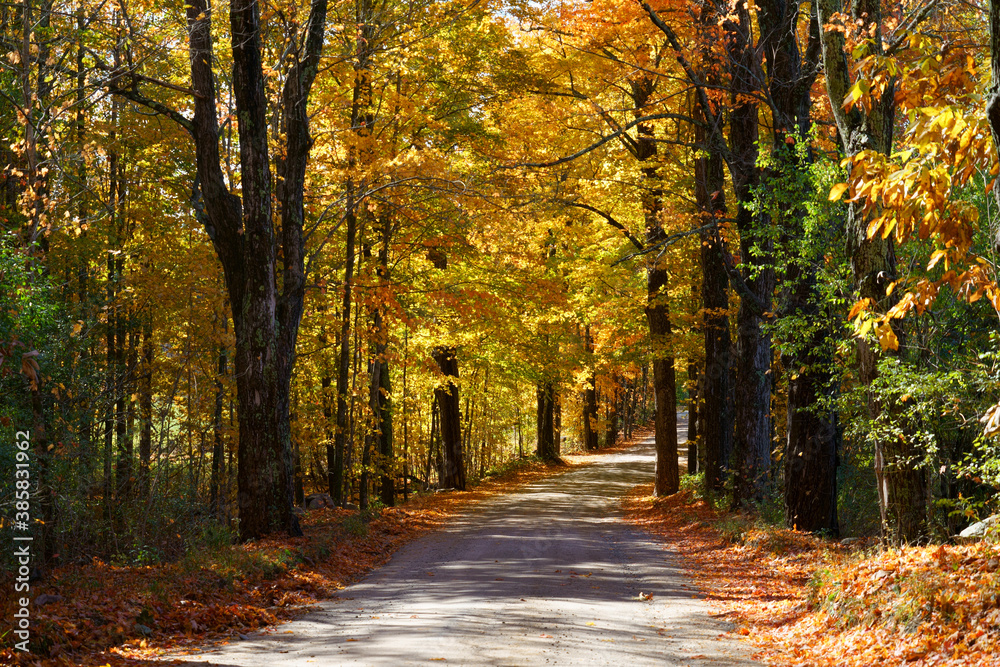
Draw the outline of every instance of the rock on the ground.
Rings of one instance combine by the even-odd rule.
[[[305,497],[305,505],[307,509],[312,510],[319,509],[325,507],[334,507],[335,503],[329,494],[325,493],[320,493],[316,494],[311,494]]]
[[[1000,522],[1000,515],[993,515],[982,521],[973,524],[960,532],[959,537],[969,540],[979,540],[985,538],[988,533]]]
[[[62,596],[58,595],[48,594],[43,594],[38,596],[35,600],[35,606],[43,606],[50,603],[58,602],[63,600]]]

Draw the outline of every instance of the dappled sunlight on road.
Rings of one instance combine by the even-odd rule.
[[[515,494],[497,497],[456,518],[448,527],[401,548],[392,561],[305,618],[197,658],[218,665],[378,664],[393,665],[438,661],[466,665],[604,664],[611,665],[676,664],[750,664],[739,644],[718,637],[728,627],[709,617],[703,602],[696,600],[671,554],[622,522],[618,499],[632,487],[652,477],[653,453],[648,444],[605,457],[599,462],[530,484]]]

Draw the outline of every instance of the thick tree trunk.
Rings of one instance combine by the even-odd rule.
[[[770,407],[772,386],[771,365],[771,340],[762,327],[765,313],[770,311],[775,281],[772,260],[773,243],[770,231],[771,221],[765,213],[755,215],[750,209],[754,190],[760,183],[757,149],[759,114],[755,96],[763,79],[758,54],[754,47],[749,11],[746,5],[738,5],[735,14],[726,21],[729,56],[733,68],[730,146],[731,152],[730,167],[737,204],[736,221],[740,234],[741,261],[746,268],[742,272],[746,290],[742,292],[737,319],[738,350],[735,416],[734,458],[735,476],[733,506],[738,507],[761,501],[767,485],[770,465],[771,435]]]
[[[194,0],[187,6],[195,112],[191,130],[195,141],[198,179],[204,209],[200,215],[223,267],[232,312],[236,342],[234,365],[239,408],[238,493],[241,538],[248,541],[283,528],[295,533],[297,525],[291,512],[291,479],[290,462],[283,430],[287,424],[287,396],[281,395],[287,384],[282,377],[288,367],[279,362],[277,314],[275,235],[271,212],[271,185],[258,3],[248,0],[232,0],[230,7],[233,59],[233,88],[237,109],[243,201],[229,192],[221,167],[211,31],[212,9],[202,0]]]
[[[698,430],[699,398],[698,389],[699,381],[698,364],[688,363],[688,372],[689,397],[688,406],[687,443],[687,462],[688,474],[696,474],[698,470]]]
[[[661,255],[655,257],[647,267],[647,296],[645,308],[653,359],[653,378],[656,403],[655,424],[656,464],[654,493],[659,496],[671,495],[679,490],[679,472],[677,447],[676,382],[672,349],[672,326],[669,315],[669,275],[666,258]],[[663,191],[659,157],[653,127],[648,123],[638,123],[634,154],[639,162],[645,188],[642,197],[646,247],[652,246],[666,237],[663,227]],[[645,106],[653,96],[657,80],[650,76],[644,76],[631,82],[631,93],[637,118],[646,112]]]
[[[823,324],[828,318],[820,305],[815,267],[821,264],[821,257],[802,257],[802,246],[792,246],[803,238],[805,210],[795,206],[779,212],[782,236],[788,244],[782,315],[798,319],[805,340],[789,341],[781,362],[790,373],[787,403],[787,443],[784,461],[786,525],[804,530],[837,534],[836,491],[836,458],[839,436],[835,412],[821,403],[835,391],[831,372],[835,351],[829,343],[829,328]],[[772,155],[780,167],[765,173],[765,178],[784,177],[804,170],[803,157],[793,146],[805,138],[810,128],[811,90],[819,70],[820,36],[815,4],[811,13],[808,40],[804,53],[800,52],[798,37],[799,6],[787,0],[762,0],[759,4],[759,23],[769,27],[760,34],[770,84],[769,89],[775,126]]]
[[[818,399],[829,395],[833,387],[833,377],[826,369],[831,367],[832,357],[823,353],[829,351],[826,327],[817,327],[810,341],[813,345],[797,355],[786,360],[792,376],[789,381],[787,409],[787,446],[785,456],[785,521],[787,526],[806,531],[821,531],[834,536],[838,533],[836,472],[839,435],[835,411],[821,405]],[[796,316],[822,318],[815,305],[815,295],[809,295],[801,302],[793,304]],[[806,370],[795,373],[801,364]],[[799,290],[809,289],[800,285]]]
[[[731,379],[731,345],[729,315],[729,282],[725,266],[723,242],[716,229],[702,231],[700,257],[702,272],[701,294],[703,307],[702,329],[704,337],[705,365],[702,382],[699,441],[703,449],[701,457],[705,466],[705,485],[716,494],[723,488],[733,446],[733,411],[730,399]],[[696,161],[696,200],[703,220],[706,224],[714,220],[717,215],[725,213],[723,163],[717,149]]]
[[[442,472],[441,487],[464,490],[466,486],[466,477],[461,435],[461,415],[458,384],[459,370],[455,347],[439,347],[434,349],[432,355],[444,377],[444,382],[434,390],[440,412],[440,426],[442,450]]]
[[[598,412],[596,390],[596,379],[592,371],[587,378],[582,397],[582,423],[583,443],[586,450],[591,451],[598,449],[599,444],[597,427],[598,417]],[[584,344],[588,359],[593,359],[594,345],[589,323],[585,328],[584,335]]]
[[[883,536],[895,543],[917,542],[927,535],[926,485],[921,453],[912,443],[910,438],[887,437],[876,441],[874,454]],[[892,147],[895,84],[891,81],[880,99],[873,99],[866,110],[857,105],[849,111],[842,106],[852,84],[844,35],[836,30],[821,30],[821,42],[827,91],[844,152],[850,158],[862,150],[873,150],[888,154]],[[884,239],[878,234],[871,238],[867,235],[868,221],[859,203],[849,203],[846,228],[847,244],[858,298],[869,298],[878,310],[885,312],[896,302],[896,297],[886,293],[888,285],[897,279],[893,237]],[[850,17],[873,28],[872,41],[877,55],[882,49],[882,6],[878,0],[860,0],[849,5]],[[857,354],[861,382],[870,387],[878,375],[878,361],[881,355],[867,340],[858,339]],[[818,25],[825,26],[833,20],[833,15],[845,9],[838,0],[818,0]],[[886,407],[880,404],[873,392],[868,393],[869,418],[876,419]],[[901,348],[904,343],[902,331],[895,330]],[[991,20],[996,10],[991,7]]]
[[[555,396],[554,385],[551,379],[538,383],[536,388],[537,404],[537,438],[536,453],[539,458],[548,461],[557,458],[555,443],[555,427],[554,418]]]
[[[210,483],[210,506],[213,513],[216,517],[221,517],[221,499],[222,477],[225,456],[223,434],[223,407],[225,398],[224,381],[227,373],[228,359],[227,351],[225,346],[220,346],[218,351],[215,384],[215,406],[213,418],[213,450]]]
[[[295,454],[292,447],[289,402],[291,380],[296,358],[297,335],[302,317],[306,274],[304,229],[305,217],[304,200],[305,178],[312,141],[309,131],[308,98],[316,76],[323,46],[328,0],[312,0],[306,28],[301,38],[304,43],[300,58],[296,60],[287,74],[282,94],[282,127],[285,137],[284,150],[277,161],[277,193],[281,222],[280,230],[281,254],[281,293],[276,303],[277,335],[278,410],[275,416],[284,473],[281,477],[282,488],[276,491],[288,498],[281,503],[290,507],[295,503]],[[292,535],[302,535],[297,519],[289,510],[283,520]]]

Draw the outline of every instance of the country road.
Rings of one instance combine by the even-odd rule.
[[[518,492],[490,500],[452,522],[448,528],[423,537],[401,548],[389,563],[299,620],[206,653],[182,657],[197,664],[279,667],[289,665],[402,665],[437,664],[472,665],[751,665],[749,646],[719,635],[729,627],[712,617],[709,605],[695,598],[673,555],[622,521],[618,499],[633,485],[652,478],[653,447],[647,444],[602,457],[596,462],[526,486]]]

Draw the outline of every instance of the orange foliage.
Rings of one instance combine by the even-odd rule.
[[[523,485],[621,448],[565,458],[562,464],[529,463],[466,492],[446,492],[412,498],[406,506],[384,509],[361,536],[348,529],[357,513],[342,509],[326,508],[309,512],[302,519],[304,538],[275,537],[233,547],[228,558],[194,559],[147,567],[123,567],[100,562],[60,568],[50,573],[43,584],[32,586],[31,595],[59,595],[64,599],[32,608],[32,645],[49,646],[49,656],[0,650],[0,664],[37,665],[141,665],[171,649],[199,646],[210,640],[221,641],[296,617],[312,604],[331,595],[387,561],[400,546],[427,531],[441,526],[453,515],[491,497],[510,492]],[[0,614],[11,619],[15,600],[0,600]],[[145,638],[136,624],[148,626],[153,632]],[[0,584],[13,589],[13,581]]]
[[[651,498],[652,484],[635,487],[622,501],[629,521],[657,535],[685,561],[687,570],[704,597],[719,610],[717,615],[737,623],[735,634],[761,649],[754,657],[772,665],[869,666],[1000,665],[1000,573],[1000,546],[983,543],[964,546],[933,546],[869,552],[824,541],[809,534],[774,528],[744,530],[737,540],[729,540],[710,523],[727,517],[684,492],[665,498]]]

